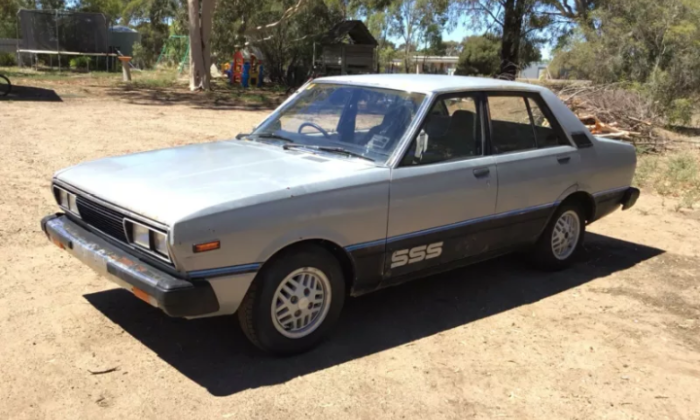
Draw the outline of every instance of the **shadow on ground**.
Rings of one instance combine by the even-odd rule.
[[[34,101],[57,102],[62,102],[61,98],[54,90],[36,87],[17,85],[13,85],[9,94],[4,97],[0,97],[0,101],[4,100],[19,101]]]
[[[86,295],[86,299],[101,312],[187,377],[204,387],[214,396],[226,396],[246,389],[282,383],[291,379],[398,346],[544,299],[615,272],[625,270],[665,251],[590,233],[579,263],[571,269],[557,273],[544,273],[527,268],[516,256],[506,257],[348,300],[334,334],[318,348],[308,353],[290,358],[276,359],[263,355],[248,343],[233,317],[227,317],[187,321],[168,318],[158,310],[150,307],[123,290],[113,290]]]
[[[270,89],[260,88],[246,89],[230,86],[222,82],[216,84],[212,92],[192,92],[181,86],[152,86],[135,81],[130,84],[121,84],[108,90],[109,95],[116,97],[129,103],[140,105],[185,105],[200,109],[223,110],[270,110],[275,108],[287,98],[284,94]]]

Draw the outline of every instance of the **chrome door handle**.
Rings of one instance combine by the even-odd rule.
[[[571,159],[571,157],[569,156],[561,156],[563,157],[558,157],[557,159],[560,164],[564,164],[568,163]]]
[[[482,178],[488,176],[490,172],[490,169],[488,168],[479,168],[473,170],[473,173],[476,178]]]

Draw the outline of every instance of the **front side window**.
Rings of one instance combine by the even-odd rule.
[[[277,114],[264,122],[250,135],[251,139],[264,141],[266,139],[285,140],[290,143],[328,148],[339,148],[379,162],[385,162],[391,154],[410,125],[425,98],[425,94],[386,89],[337,84],[315,83],[308,86]]]
[[[453,161],[482,155],[482,139],[479,108],[474,97],[458,95],[439,98],[432,107],[418,134],[412,143],[402,161],[401,166],[411,166]]]

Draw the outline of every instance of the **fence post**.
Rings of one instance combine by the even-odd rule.
[[[61,65],[60,44],[59,36],[58,17],[58,9],[55,13],[55,18],[56,38],[57,52],[58,58],[59,74],[61,71]],[[37,70],[38,68],[38,59],[37,61]]]

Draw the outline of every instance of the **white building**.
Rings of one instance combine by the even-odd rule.
[[[458,57],[454,56],[412,56],[410,63],[411,72],[415,71],[416,74],[439,74],[454,75],[457,65]],[[394,73],[404,73],[405,68],[403,59],[396,59],[391,62],[391,67],[387,72]]]

